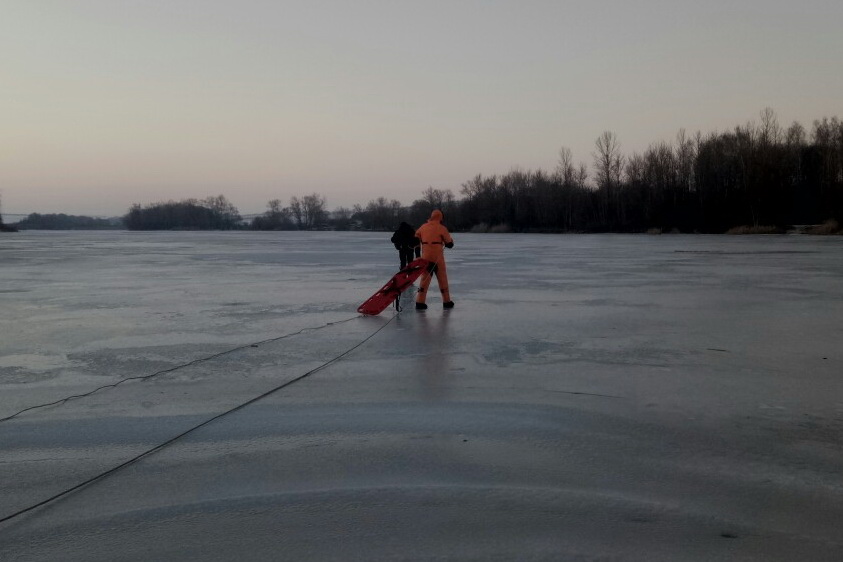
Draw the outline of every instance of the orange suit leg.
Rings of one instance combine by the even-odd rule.
[[[439,288],[442,295],[443,303],[451,300],[449,292],[448,281],[445,263],[443,259],[437,266],[435,272]]]
[[[449,292],[447,274],[444,260],[439,260],[436,265],[435,272],[437,283],[442,294],[443,302],[451,301]],[[417,295],[416,302],[421,303],[425,303],[427,293],[433,276],[429,272],[425,271],[421,277],[419,290]]]
[[[425,303],[426,299],[426,295],[432,278],[431,274],[426,270],[422,275],[420,279],[420,284],[416,298],[416,303]]]

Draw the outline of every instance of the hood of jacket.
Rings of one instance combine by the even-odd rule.
[[[429,222],[434,222],[441,223],[443,216],[442,212],[437,209],[432,211],[431,216],[430,214]]]

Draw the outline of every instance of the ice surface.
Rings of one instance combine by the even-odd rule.
[[[110,476],[0,525],[0,560],[842,560],[843,514],[843,238],[798,236],[455,235],[456,247],[446,253],[454,310],[444,312],[433,282],[428,311],[361,317],[354,310],[396,271],[399,261],[386,233],[140,233],[118,232],[52,233],[31,231],[0,237],[0,416],[127,379],[158,374],[0,422],[0,518],[57,494],[269,390],[325,366],[266,398],[225,416]]]

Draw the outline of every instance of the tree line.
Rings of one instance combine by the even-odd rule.
[[[562,147],[555,170],[513,170],[504,175],[476,176],[462,185],[458,199],[451,190],[427,189],[409,206],[381,197],[362,205],[324,213],[324,199],[315,195],[322,225],[337,229],[390,230],[402,220],[418,225],[425,221],[432,209],[441,208],[451,229],[482,232],[626,232],[663,231],[721,233],[738,226],[757,232],[780,232],[791,226],[843,222],[843,123],[837,117],[815,120],[810,134],[799,122],[783,128],[769,107],[760,113],[760,120],[723,132],[689,135],[681,129],[672,142],[655,142],[642,152],[623,155],[618,137],[608,130],[596,138],[592,164],[575,163],[571,151]],[[265,216],[252,222],[252,228],[302,228],[304,224],[275,200]]]
[[[177,201],[160,202],[146,205],[134,204],[123,218],[123,222],[127,229],[132,230],[230,230],[242,227],[240,214],[236,207],[222,195],[218,195],[199,200],[194,198]]]
[[[617,136],[608,130],[596,139],[591,178],[586,164],[575,166],[569,150],[562,149],[557,167],[552,172],[515,170],[502,176],[478,176],[463,185],[455,219],[459,228],[468,229],[490,224],[517,231],[593,231],[638,232],[647,230],[720,233],[737,226],[764,227],[781,230],[793,225],[815,224],[843,218],[843,124],[836,118],[815,121],[810,136],[798,122],[782,129],[771,109],[763,110],[759,124],[749,123],[726,132],[688,135],[681,129],[672,143],[656,142],[641,153],[622,154]]]
[[[223,195],[132,206],[122,220],[129,230],[184,229],[324,230],[392,230],[401,220],[420,226],[435,207],[441,209],[451,230],[483,232],[624,232],[665,231],[719,233],[737,226],[778,232],[793,225],[843,222],[843,123],[837,117],[815,120],[810,132],[797,122],[781,127],[774,112],[768,108],[760,112],[760,120],[722,132],[688,134],[681,129],[673,140],[656,142],[640,153],[623,154],[618,136],[607,130],[596,139],[591,164],[575,162],[570,149],[562,148],[554,170],[512,170],[506,174],[486,176],[479,174],[459,186],[459,197],[450,189],[427,188],[410,206],[381,196],[365,204],[327,210],[327,198],[317,193],[291,197],[287,206],[279,198],[268,201],[265,212],[247,221]]]
[[[63,213],[53,214],[46,214],[32,213],[15,224],[18,229],[45,230],[89,230],[118,229],[122,228],[122,224],[108,219],[96,218],[86,216],[68,215]]]
[[[291,197],[289,206],[283,208],[281,200],[276,199],[268,202],[266,211],[252,220],[248,227],[257,230],[312,230],[316,229],[345,230],[392,230],[403,220],[420,225],[428,218],[432,209],[439,208],[446,212],[456,210],[456,201],[451,190],[438,190],[431,187],[424,191],[421,199],[415,201],[409,206],[405,206],[398,200],[381,197],[372,200],[365,206],[356,203],[352,208],[339,207],[330,212],[326,208],[327,200],[324,196],[314,193],[300,198],[296,196]]]

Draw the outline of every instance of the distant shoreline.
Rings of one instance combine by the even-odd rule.
[[[525,232],[495,232],[453,231],[460,234],[510,234],[514,235],[531,234],[556,235],[584,235],[617,234],[658,236],[685,235],[716,235],[739,236],[743,235],[786,236],[796,235],[819,236],[843,236],[843,230],[832,226],[824,225],[798,225],[783,229],[775,229],[771,227],[736,227],[725,232],[715,233],[664,231],[653,229],[646,231],[572,231],[567,232],[534,230]],[[278,233],[315,232],[360,233],[389,233],[391,230],[278,230],[228,229],[159,229],[135,230],[124,228],[86,228],[48,229],[27,228],[19,229],[9,225],[0,225],[0,232],[10,233],[37,232],[164,232],[172,233],[177,232],[274,232]]]

